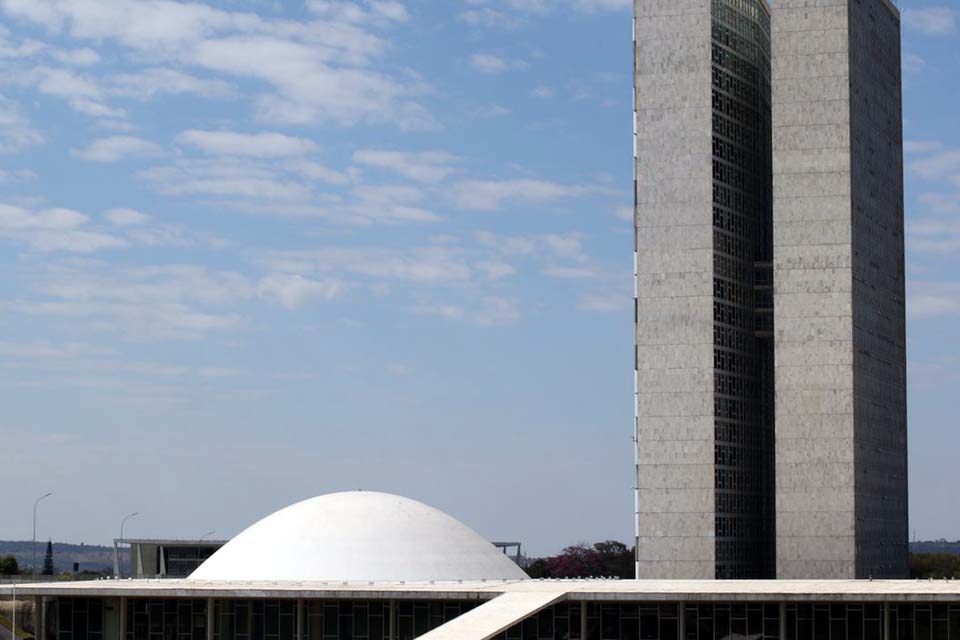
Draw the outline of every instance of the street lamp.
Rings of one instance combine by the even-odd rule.
[[[122,545],[124,541],[124,528],[126,521],[140,514],[138,512],[134,512],[124,517],[121,523],[119,544]],[[118,576],[122,578],[122,567],[120,563],[119,556],[118,558]]]
[[[53,495],[53,492],[48,492],[36,500],[33,511],[33,539],[32,543],[33,559],[33,576],[35,580],[37,576],[37,564],[36,541],[36,532],[37,512],[38,504],[44,499]]]
[[[215,530],[211,530],[201,536],[199,540],[202,541],[208,536],[212,535],[217,532]]]

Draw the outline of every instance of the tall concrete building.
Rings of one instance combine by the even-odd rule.
[[[647,578],[764,578],[884,576],[904,574],[906,563],[906,471],[899,14],[886,0],[778,0],[771,9],[764,0],[635,0],[636,356],[637,574]]]
[[[776,350],[776,470],[778,575],[785,577],[905,577],[907,572],[907,469],[900,23],[898,10],[885,0],[778,0],[774,6],[773,34],[774,212],[774,263]]]

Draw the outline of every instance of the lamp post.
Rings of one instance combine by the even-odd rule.
[[[48,492],[36,500],[33,511],[33,537],[32,541],[33,563],[32,569],[34,580],[37,576],[37,564],[36,541],[37,508],[40,502],[44,499],[53,495],[53,492]]]
[[[215,530],[211,530],[201,536],[199,540],[202,541],[208,536],[212,535],[217,532]]]
[[[140,514],[138,512],[134,512],[124,517],[121,523],[120,532],[120,537],[119,544],[122,545],[124,541],[124,528],[126,521]],[[122,577],[122,566],[120,561],[118,557],[118,577]]]

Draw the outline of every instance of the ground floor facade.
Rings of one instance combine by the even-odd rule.
[[[734,582],[706,582],[691,586],[665,582],[659,591],[655,584],[630,581],[528,581],[506,584],[405,585],[323,586],[264,584],[188,586],[182,581],[102,581],[83,585],[26,585],[18,588],[18,597],[33,600],[35,610],[43,612],[36,626],[36,640],[415,640],[691,640],[960,640],[960,590],[954,583],[884,582],[816,583],[821,586],[807,590],[796,584],[745,582],[740,590]],[[12,595],[8,589],[0,591],[0,598]]]

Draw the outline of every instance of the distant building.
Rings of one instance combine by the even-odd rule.
[[[114,539],[114,576],[120,576],[121,566],[120,547],[124,544],[129,545],[129,571],[132,578],[184,578],[188,576],[227,542],[223,540],[175,540],[153,539],[127,539]]]

